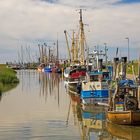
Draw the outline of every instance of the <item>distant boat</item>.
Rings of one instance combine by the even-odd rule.
[[[45,66],[44,62],[43,64],[42,62],[37,68],[37,69],[39,72],[43,72],[43,70]]]
[[[51,63],[49,64],[48,65],[44,67],[43,72],[48,73],[52,72],[54,65]]]

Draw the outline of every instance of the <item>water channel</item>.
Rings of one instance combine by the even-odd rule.
[[[46,74],[40,73],[34,70],[20,70],[22,71],[17,71],[17,75],[20,80],[20,84],[15,88],[7,92],[2,94],[0,99],[0,140],[140,140],[140,127],[134,127],[113,125],[106,122],[105,108],[97,106],[84,106],[80,104],[80,97],[67,93],[65,89],[63,76],[59,74]]]

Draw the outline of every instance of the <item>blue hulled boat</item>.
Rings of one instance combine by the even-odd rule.
[[[88,72],[86,77],[87,79],[86,81],[82,81],[81,88],[81,98],[83,103],[86,104],[96,104],[100,102],[102,103],[106,103],[108,102],[109,90],[108,81],[110,80],[109,73],[110,72],[104,71],[106,72],[102,71],[99,71],[95,70],[97,71]]]
[[[49,65],[48,63],[48,65],[44,67],[43,72],[50,73],[48,72],[52,72],[52,70],[54,66],[54,65],[50,63]]]

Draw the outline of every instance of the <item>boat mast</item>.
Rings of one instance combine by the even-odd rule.
[[[71,49],[72,55],[72,62],[74,65],[75,61],[75,42],[74,31],[73,29],[72,40],[72,45]]]
[[[78,53],[79,55],[79,30],[77,34],[76,34],[75,47],[75,61],[76,63],[79,62]]]
[[[58,32],[57,35],[57,45],[56,43],[57,47],[56,45],[57,49],[57,64],[59,64],[59,50],[58,46],[59,48],[58,43]]]
[[[69,59],[70,62],[71,60],[71,56],[69,44],[67,35],[67,31],[65,30],[64,32],[67,45],[67,47],[69,56],[68,60]]]
[[[81,65],[84,65],[85,56],[84,55],[84,26],[83,28],[84,24],[83,26],[82,15],[82,9],[80,9],[80,22],[79,20],[80,28],[80,59]]]

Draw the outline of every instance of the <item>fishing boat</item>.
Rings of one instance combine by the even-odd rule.
[[[70,67],[67,67],[64,71],[64,75],[66,79],[67,85],[68,85],[70,90],[71,90],[75,89],[74,90],[76,93],[77,84],[78,86],[79,82],[83,81],[85,79],[86,73],[85,56],[85,41],[84,28],[82,18],[82,9],[80,9],[80,18],[79,22],[80,26],[79,30],[76,36],[76,39],[74,35],[75,32],[73,31],[72,41],[71,48],[69,48],[68,38],[68,34],[65,29],[65,31],[64,31],[66,39],[67,47],[68,49],[69,59],[68,63],[69,62]]]
[[[89,104],[108,103],[109,91],[109,81],[111,81],[110,70],[104,65],[103,64],[103,59],[99,59],[99,56],[104,54],[100,54],[98,50],[94,50],[93,55],[92,53],[93,58],[92,62],[93,62],[91,70],[86,72],[86,77],[85,81],[82,81],[81,84],[81,90],[80,92],[83,105],[84,104]]]
[[[52,63],[49,63],[48,65],[43,68],[43,72],[48,73],[52,72],[54,67],[56,66]]]
[[[81,94],[82,102],[85,104],[96,104],[100,102],[103,103],[108,103],[109,90],[109,86],[107,81],[109,80],[109,72],[105,71],[106,72],[102,71],[94,71],[90,72],[87,72],[87,81],[82,81],[81,89],[81,93],[79,94]]]
[[[43,72],[44,66],[45,68],[45,63],[41,63],[37,68],[37,69],[39,72]]]
[[[79,92],[79,90],[78,89],[81,81],[85,80],[86,72],[86,67],[84,66],[78,66],[74,67],[71,67],[69,70],[68,67],[65,71],[67,71],[67,75],[66,72],[64,72],[65,74],[64,73],[65,77],[65,82],[67,86],[67,89],[70,91],[78,94]]]
[[[108,112],[107,111],[107,115],[108,121],[109,121],[116,124],[129,125],[140,125],[140,111],[138,107],[138,89],[137,85],[134,84],[132,80],[123,80],[119,81],[118,85],[117,85],[114,97],[112,99],[112,108],[111,106]],[[123,83],[123,85],[120,84]]]
[[[118,72],[122,74],[116,79],[116,85],[115,92],[114,94],[110,96],[109,109],[107,112],[107,117],[108,121],[115,124],[126,125],[140,125],[140,111],[139,107],[138,90],[138,86],[135,81],[136,80],[127,79],[126,76],[126,62],[127,58],[125,56],[122,61],[122,63],[121,72]],[[118,70],[116,71],[119,71],[119,67],[117,67]]]
[[[42,67],[42,72],[49,73],[51,72],[56,73],[62,73],[62,68],[58,65],[54,63],[49,63],[45,66],[44,67],[43,69]]]
[[[75,81],[78,82],[79,80],[80,79],[81,79],[86,76],[86,67],[84,66],[70,66],[72,67],[68,68],[64,71],[64,75],[65,77],[69,82],[70,83]]]

